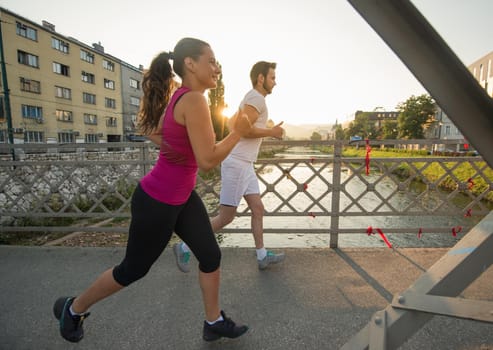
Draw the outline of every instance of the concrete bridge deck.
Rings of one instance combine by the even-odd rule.
[[[261,272],[257,268],[252,248],[223,248],[221,303],[228,315],[251,326],[249,332],[241,338],[207,343],[201,339],[203,316],[201,297],[197,279],[197,266],[188,275],[177,271],[171,249],[167,249],[145,278],[126,289],[94,306],[85,324],[85,337],[78,345],[65,342],[58,334],[58,325],[52,313],[52,306],[56,297],[80,292],[103,270],[118,263],[124,254],[124,248],[13,247],[0,245],[0,349],[92,349],[324,349],[338,349],[367,324],[373,313],[386,307],[394,295],[405,290],[425,271],[447,252],[448,248],[349,248],[345,249],[297,248],[286,249],[287,257],[284,263]],[[493,324],[435,316],[400,349],[493,349]],[[493,269],[489,268],[461,294],[466,298],[493,301]]]

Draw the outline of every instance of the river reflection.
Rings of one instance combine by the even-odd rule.
[[[266,190],[266,185],[275,184],[275,190],[279,195],[273,192],[268,192],[263,195],[263,201],[267,212],[277,211],[283,213],[301,212],[305,213],[330,211],[332,207],[331,181],[333,177],[331,163],[308,162],[289,169],[289,173],[280,165],[258,166],[261,194]],[[478,217],[466,218],[462,216],[411,216],[407,215],[397,216],[378,215],[364,216],[347,216],[343,213],[339,218],[339,228],[365,229],[370,226],[374,228],[393,227],[405,228],[414,233],[398,233],[384,232],[394,247],[451,247],[463,237],[464,232],[457,232],[453,236],[452,227],[471,227],[479,221]],[[416,195],[410,195],[409,190],[405,193],[396,190],[397,184],[388,177],[380,178],[380,174],[371,174],[362,179],[353,177],[347,169],[341,173],[341,183],[344,189],[341,193],[339,211],[348,213],[361,212],[360,206],[366,210],[390,211],[384,206],[389,205],[399,211],[417,204],[422,208],[433,207],[444,200],[436,193],[430,192],[420,198],[419,204],[416,200]],[[331,220],[329,216],[306,215],[302,216],[264,216],[264,228],[282,230],[286,232],[315,229],[321,231],[330,227]],[[329,234],[279,233],[264,233],[266,247],[328,247],[330,238]],[[339,234],[338,243],[339,247],[382,247],[386,246],[378,234],[373,235],[361,234]],[[251,234],[234,233],[221,235],[219,243],[223,246],[253,247],[253,239]],[[293,150],[275,156],[288,158],[305,159],[323,158],[328,156],[311,150]],[[237,218],[227,228],[250,229],[250,216],[242,216]],[[440,233],[422,232],[418,237],[419,229],[428,227],[450,227],[450,233]],[[247,208],[244,199],[237,210],[243,213]],[[368,183],[375,184],[375,192],[366,192]],[[388,204],[382,205],[382,200],[375,193],[388,200]],[[306,191],[299,191],[299,187],[307,184]],[[442,203],[445,211],[450,203]],[[282,201],[289,197],[289,203]],[[319,204],[314,204],[313,198],[317,200]],[[357,205],[352,198],[358,198]],[[419,194],[421,189],[415,189]]]

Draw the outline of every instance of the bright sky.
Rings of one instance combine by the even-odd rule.
[[[222,64],[226,103],[234,110],[250,87],[249,70],[257,60],[277,61],[277,85],[267,100],[270,118],[277,122],[283,121],[290,124],[322,124],[340,122],[352,117],[356,110],[370,110],[381,107],[389,111],[411,96],[427,93],[404,65],[346,0],[252,0],[240,2],[228,0],[195,0],[179,1],[145,0],[129,2],[118,0],[88,0],[80,1],[54,0],[35,1],[29,0],[0,0],[0,5],[39,24],[45,20],[55,25],[60,34],[73,37],[87,44],[101,42],[106,52],[135,66],[147,67],[158,52],[172,50],[179,39],[188,35],[210,42],[218,61]],[[446,41],[466,66],[493,50],[491,19],[493,0],[414,0],[413,2]]]

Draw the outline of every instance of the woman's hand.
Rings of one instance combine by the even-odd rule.
[[[231,119],[231,124],[233,124],[233,130],[237,132],[241,137],[245,136],[249,134],[252,128],[252,127],[251,123],[247,114],[245,113],[240,109]]]

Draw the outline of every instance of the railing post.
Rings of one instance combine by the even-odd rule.
[[[149,150],[150,144],[148,143],[142,143],[141,152],[142,167],[141,168],[141,178],[148,172],[150,168],[148,164],[147,163],[150,158],[150,154]]]
[[[337,248],[338,244],[339,221],[340,201],[340,195],[341,175],[342,167],[341,163],[342,149],[343,142],[341,140],[337,140],[334,145],[333,164],[332,194],[331,216],[330,233],[330,248]]]

